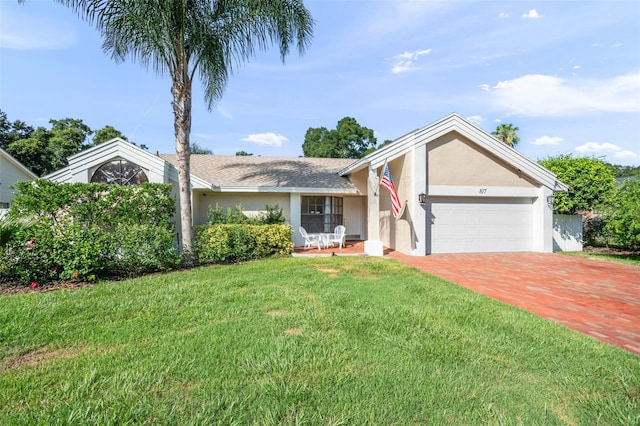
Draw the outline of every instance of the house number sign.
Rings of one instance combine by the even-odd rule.
[[[486,194],[487,190],[486,188],[480,188],[479,190],[479,194]]]

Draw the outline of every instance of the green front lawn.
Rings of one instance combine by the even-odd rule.
[[[206,267],[114,283],[102,283],[86,288],[0,297],[0,424],[439,424],[637,424],[640,420],[640,358],[530,314],[389,260],[359,257],[332,257],[328,258],[264,260],[239,265]]]

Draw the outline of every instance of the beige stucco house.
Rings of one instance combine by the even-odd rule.
[[[195,225],[206,223],[208,207],[217,205],[233,208],[240,203],[249,215],[264,210],[266,204],[277,205],[283,209],[294,231],[292,238],[297,246],[303,242],[298,230],[301,225],[310,232],[330,232],[336,225],[345,225],[348,239],[365,240],[365,250],[371,255],[382,255],[383,245],[411,255],[465,252],[552,251],[552,198],[554,192],[568,189],[552,173],[456,114],[452,114],[436,122],[407,134],[362,159],[292,158],[198,155],[191,155],[193,219]],[[177,160],[175,154],[152,154],[120,139],[115,139],[69,157],[69,166],[45,177],[57,182],[104,182],[137,183],[146,181],[171,184],[177,195]],[[402,213],[396,218],[392,215],[389,192],[378,186],[384,164],[388,165],[403,205]]]
[[[11,187],[17,182],[37,179],[37,175],[32,172],[17,160],[5,151],[0,148],[0,217],[2,217],[9,208],[16,192]]]

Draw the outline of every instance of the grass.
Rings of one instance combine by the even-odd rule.
[[[355,257],[266,260],[237,265],[207,267],[113,283],[101,283],[84,289],[15,295],[0,297],[0,424],[401,424],[637,424],[640,420],[640,357],[586,337],[549,321],[386,259]]]
[[[584,252],[559,252],[565,254],[572,256],[586,258],[591,258],[604,260],[640,266],[640,254],[623,253],[607,252],[588,252],[582,251]]]

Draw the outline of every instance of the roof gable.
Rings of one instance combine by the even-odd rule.
[[[36,179],[39,177],[7,152],[0,147],[0,158],[2,161],[12,165],[16,170],[25,175],[27,179]]]
[[[453,113],[437,121],[422,128],[417,129],[398,138],[391,143],[357,161],[340,171],[340,175],[348,175],[369,166],[376,168],[382,166],[385,161],[391,161],[409,152],[422,145],[430,143],[451,132],[456,132],[463,136],[476,145],[528,177],[553,190],[567,190],[567,186],[558,180],[556,175],[531,159],[500,141],[488,133],[456,114]]]
[[[175,167],[158,156],[151,153],[131,143],[118,138],[115,138],[75,154],[68,158],[69,166],[45,176],[47,179],[58,182],[73,182],[72,174],[80,170],[88,170],[111,160],[118,158],[122,158],[132,162],[160,176],[165,176],[167,182],[178,182],[178,173]],[[199,177],[192,175],[192,186],[196,188],[205,188],[210,189],[212,185]]]

